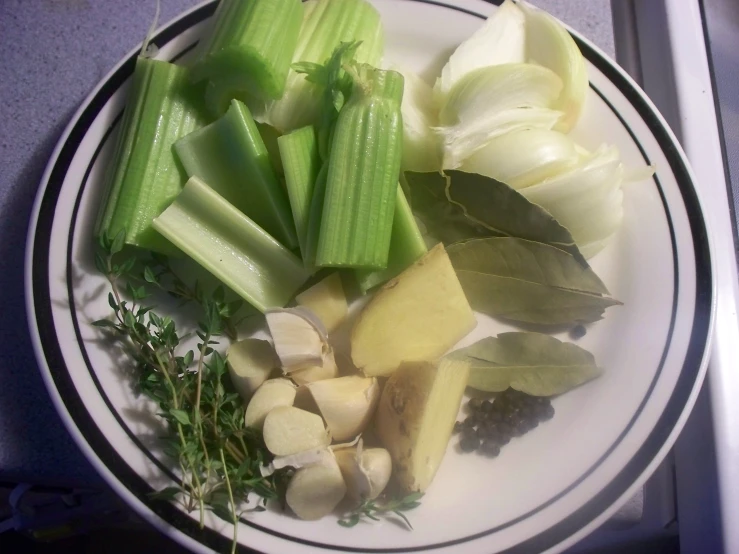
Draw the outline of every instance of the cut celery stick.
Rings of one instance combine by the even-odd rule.
[[[247,107],[241,102],[233,100],[227,113],[217,121],[188,135],[175,143],[175,150],[188,175],[199,177],[223,197],[287,247],[292,248],[298,244],[287,195],[274,172],[266,147]]]
[[[361,63],[351,73],[354,82],[350,98],[342,108],[337,119],[329,156],[326,189],[316,259],[317,266],[357,267],[383,269],[387,266],[388,253],[400,166],[403,135],[400,108],[403,92],[403,76],[397,72],[381,70]]]
[[[379,14],[375,8],[365,0],[309,0],[304,3],[305,9],[303,24],[300,31],[298,42],[293,58],[293,62],[310,62],[322,64],[328,59],[341,42],[362,42],[355,55],[355,61],[378,66],[382,58],[384,47],[384,33]],[[306,80],[305,76],[291,69],[288,74],[284,94],[279,100],[269,103],[263,116],[255,113],[255,117],[284,132],[319,122],[322,89]]]
[[[427,252],[426,245],[401,186],[398,184],[387,268],[382,270],[374,270],[358,269],[355,274],[359,287],[363,294],[374,287],[383,283],[398,275]]]
[[[303,260],[306,268],[311,271],[315,270],[316,255],[321,225],[322,215],[325,198],[328,164],[324,163],[321,168],[316,178],[313,190],[313,196],[311,200],[308,218],[308,227],[306,235],[306,251],[303,255]]]
[[[176,249],[151,227],[152,220],[163,211],[182,189],[187,177],[177,162],[172,150],[173,142],[208,122],[202,102],[202,87],[190,85],[188,69],[165,62],[146,58],[138,58],[136,64],[116,146],[106,177],[106,187],[95,229],[96,237],[105,231],[113,237],[124,228],[126,232],[126,243],[167,254],[177,253]]]
[[[246,104],[255,120],[259,122],[264,121],[264,115],[266,108],[265,101],[259,100],[245,92],[237,89],[239,85],[238,80],[221,78],[215,81],[209,81],[205,89],[205,95],[204,99],[206,107],[211,115],[215,118],[219,117],[226,113],[230,105],[232,100],[236,99]]]
[[[278,99],[283,93],[289,68],[297,43],[303,15],[303,8],[301,0],[221,0],[201,43],[196,60],[192,68],[194,80],[206,79],[224,82],[234,91],[244,91],[260,99]]]
[[[284,176],[284,171],[281,159],[277,140],[282,135],[279,131],[269,125],[261,123],[256,123],[256,126],[267,150],[269,159],[274,170],[278,176]]]
[[[312,126],[308,126],[279,137],[277,141],[284,171],[286,185],[301,252],[305,257],[306,253],[308,224],[311,201],[316,178],[321,166],[321,162],[318,153],[318,145],[315,131]]]
[[[153,223],[154,228],[236,293],[262,312],[271,308],[283,307],[309,276],[299,259],[251,220],[198,178],[194,177],[188,181],[183,190],[175,200]]]

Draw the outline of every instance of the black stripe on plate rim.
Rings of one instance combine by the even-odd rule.
[[[55,375],[53,375],[61,396],[68,408],[70,413],[75,421],[79,422],[80,415],[84,419],[87,414],[89,421],[78,428],[82,431],[83,426],[85,430],[83,433],[95,452],[100,456],[101,452],[98,446],[102,446],[107,453],[109,459],[104,462],[122,482],[125,478],[126,487],[130,490],[156,513],[185,532],[192,537],[212,548],[217,548],[226,546],[230,543],[225,537],[211,530],[202,531],[198,529],[196,523],[190,518],[186,516],[181,512],[170,505],[159,502],[151,502],[146,495],[152,490],[150,486],[131,470],[123,459],[117,454],[97,428],[94,422],[86,412],[84,405],[79,398],[69,375],[67,375],[68,382],[60,387]],[[624,490],[622,486],[616,486],[621,476],[620,474],[609,486],[583,508],[565,520],[554,527],[524,542],[509,551],[518,551],[523,548],[523,551],[531,551],[535,544],[539,545],[543,548],[549,547],[560,542],[582,527],[590,521],[599,513],[606,507],[613,503],[618,496],[618,494],[614,497],[606,492],[613,492],[620,493]],[[73,155],[79,142],[94,118],[101,105],[104,105],[110,95],[117,90],[122,82],[117,82],[120,73],[123,72],[122,80],[125,80],[132,71],[133,67],[133,59],[129,59],[111,79],[106,86],[115,81],[117,84],[109,91],[105,91],[105,87],[100,92],[97,97],[93,100],[83,116],[81,117],[58,159],[52,176],[49,180],[48,194],[52,183],[54,174],[59,166],[65,167],[65,170],[61,172],[61,181],[55,184],[60,188],[66,171],[65,164],[59,162],[64,162],[64,150],[71,148],[71,155]],[[185,17],[163,31],[155,40],[158,44],[162,45],[181,33],[186,29],[198,22],[212,13],[213,4],[201,8]],[[486,535],[501,529],[499,526],[498,528],[476,535],[437,545],[428,545],[421,547],[375,550],[385,552],[397,552],[421,550],[456,544],[477,538],[481,536]],[[614,81],[614,75],[608,75],[609,72],[614,74],[619,80],[624,81],[622,77],[613,69],[607,61],[601,59],[598,54],[590,50],[588,46],[583,43],[578,43],[581,49],[587,58],[597,66],[596,60],[600,61],[609,71],[604,71],[603,67],[598,67]],[[249,521],[244,521],[247,525],[251,525],[271,534],[275,534],[283,538],[325,548],[347,550],[355,550],[337,546],[305,541],[284,535],[280,533],[275,533],[270,530],[254,524]],[[86,358],[86,362],[97,387],[111,410],[120,423],[130,436],[132,435],[110,404],[107,398],[102,391],[92,370],[89,366],[89,362]],[[640,96],[635,90],[631,90],[636,99],[640,101],[643,105],[644,110],[639,110],[641,115],[646,115],[641,111],[645,111],[656,121],[651,121],[656,124],[656,128],[661,128],[659,122]],[[697,349],[698,358],[702,358],[702,346],[705,341],[705,335],[701,338],[700,332],[694,327],[693,335],[692,339],[697,339],[698,344]],[[56,369],[57,367],[66,369],[59,348],[58,359],[52,363],[52,356],[46,355],[50,367]],[[42,205],[42,209],[39,216],[39,223],[37,229],[37,235],[46,236],[47,238],[50,230],[50,223],[46,235],[42,234],[42,220],[41,213],[47,214]],[[692,190],[690,180],[685,172],[686,183],[678,179],[681,191],[685,189]],[[36,263],[37,259],[37,253],[41,249],[37,248],[34,253],[34,289],[37,289],[36,270],[39,265]],[[631,470],[624,481],[627,487],[631,485],[636,477],[643,471],[643,469],[634,476],[628,477],[634,473]],[[707,296],[709,313],[710,316],[710,288],[711,284],[710,275],[710,265],[708,265],[709,277],[707,281],[704,280],[704,284],[708,283],[709,293]],[[81,405],[77,405],[71,410],[67,399],[76,396]],[[676,416],[679,416],[685,403],[683,400],[682,404],[674,403],[677,407]],[[439,2],[430,2],[426,1],[426,3],[454,9],[457,7],[445,5]],[[166,470],[170,477],[177,478],[158,461],[154,462],[162,469]],[[653,450],[650,448],[646,453],[646,463],[648,464],[654,456],[649,454]],[[689,389],[693,389],[691,385],[695,383],[695,378],[685,380]],[[74,131],[78,131],[78,127],[80,131],[79,139],[75,142],[73,138]],[[144,448],[143,449],[153,462],[156,458]],[[676,177],[680,174],[675,171],[675,167],[671,160],[671,166]],[[93,429],[92,437],[89,437],[87,432],[88,428]],[[480,16],[466,10],[458,10],[471,15]],[[48,283],[48,270],[47,273],[47,285],[45,289],[47,296],[49,292]],[[662,137],[667,139],[666,144],[671,147],[672,144],[668,137]],[[665,201],[659,184],[657,183],[663,202]],[[52,191],[52,195],[58,196],[60,190]],[[76,315],[75,318],[75,330],[78,335],[79,341],[79,331],[76,325]],[[668,430],[672,428],[668,420],[665,425]],[[682,160],[678,159],[677,162],[685,169]],[[91,116],[88,121],[84,116],[91,112]],[[649,125],[651,131],[655,131],[655,125]],[[55,339],[55,335],[52,324],[51,334]],[[600,505],[602,506],[600,511],[593,506]],[[659,424],[655,428],[655,432],[662,426]],[[630,465],[634,465],[636,457],[631,461]],[[171,36],[166,36],[167,31],[171,31]],[[621,119],[618,113],[609,105],[614,112]],[[627,126],[627,129],[634,139],[633,134]],[[560,531],[555,535],[551,533],[556,530]],[[596,88],[596,92],[603,98],[603,96]],[[691,339],[691,346],[697,341]],[[43,260],[48,265],[48,257]],[[664,147],[665,143],[660,140],[660,144]],[[78,205],[80,196],[75,207],[75,212]],[[669,217],[669,212],[665,206],[667,216]],[[687,373],[682,371],[681,378]],[[661,445],[666,438],[666,435],[660,443]],[[627,89],[631,88],[626,81]],[[634,105],[634,98],[630,98],[630,99]],[[644,154],[643,149],[639,144],[640,149]],[[52,206],[57,201],[55,197]],[[67,392],[64,388],[73,390]],[[99,437],[94,437],[96,431]],[[48,252],[48,248],[41,251]],[[133,437],[136,442],[140,444],[138,440]],[[571,523],[565,527],[564,523]],[[73,217],[73,226],[76,221]],[[84,353],[84,348],[81,344],[81,348]],[[68,166],[71,156],[66,164]],[[699,217],[700,224],[703,220]],[[47,199],[45,196],[44,202],[45,204]],[[698,208],[698,214],[700,217],[700,211]],[[673,247],[673,255],[676,251]],[[700,364],[696,366],[696,372]],[[660,422],[665,418],[664,414]],[[104,91],[108,93],[107,95],[103,94]],[[696,242],[694,232],[694,243]],[[686,366],[688,359],[686,355]],[[41,332],[41,325],[38,330]],[[516,522],[509,522],[509,525]],[[653,437],[649,437],[648,442]],[[99,444],[97,439],[101,439]],[[128,71],[123,71],[124,69],[128,69]],[[623,93],[623,87],[620,87]],[[693,222],[693,218],[691,218],[691,223]],[[674,234],[672,238],[674,243]],[[68,394],[73,393],[71,397]],[[671,398],[670,403],[674,400]],[[98,109],[94,109],[96,105]],[[60,366],[57,362],[61,362]],[[92,161],[90,167],[92,167]],[[705,252],[707,256],[707,250]]]

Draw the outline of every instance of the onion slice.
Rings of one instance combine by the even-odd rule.
[[[564,86],[554,108],[565,113],[554,129],[567,133],[574,127],[581,113],[588,92],[588,76],[584,59],[572,36],[556,18],[524,1],[517,3],[525,15],[526,37],[526,61],[537,63],[555,72],[562,80]]]
[[[484,67],[502,64],[525,62],[525,29],[526,19],[521,9],[513,2],[506,0],[487,20],[481,27],[457,48],[443,68],[434,88],[434,96],[440,108],[456,83],[472,71]]]
[[[575,143],[566,135],[547,129],[525,129],[523,130],[510,132],[494,138],[462,163],[460,170],[481,174],[505,183],[515,189],[525,188],[565,172],[575,166],[580,160]]]
[[[453,169],[493,138],[509,131],[530,128],[551,128],[562,115],[552,108],[559,95],[562,87],[561,79],[550,70],[531,64],[507,64],[478,69],[471,72],[457,83],[451,91],[444,107],[439,114],[440,127],[436,129],[444,141],[444,168]]]
[[[416,74],[408,70],[391,66],[391,68],[401,73],[404,78],[404,92],[401,107],[401,112],[403,124],[403,148],[401,164],[403,171],[427,172],[438,171],[441,167],[441,144],[438,136],[432,129],[438,125],[438,111],[433,99],[431,86]]]

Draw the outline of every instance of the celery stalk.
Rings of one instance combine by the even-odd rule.
[[[189,177],[196,176],[209,184],[215,191],[288,248],[297,246],[297,238],[287,196],[275,173],[265,145],[247,107],[237,100],[233,100],[229,109],[225,115],[213,123],[186,136],[175,143],[175,150]]]
[[[400,184],[397,188],[397,193],[389,251],[387,269],[371,271],[373,270],[360,269],[356,270],[355,275],[361,291],[365,293],[372,288],[385,282],[398,275],[427,252],[426,245]]]
[[[316,255],[318,244],[321,225],[323,208],[325,199],[327,171],[328,166],[325,162],[321,167],[315,181],[313,189],[313,195],[310,203],[306,236],[306,251],[303,255],[303,260],[306,267],[312,270],[315,269],[316,261]]]
[[[304,9],[300,0],[221,0],[198,51],[198,56],[192,68],[194,80],[206,79],[226,82],[231,89],[245,91],[260,99],[275,99],[282,96],[289,68],[297,43]]]
[[[188,181],[183,190],[175,200],[153,223],[154,228],[207,270],[260,311],[284,306],[309,276],[299,259],[251,220],[198,178],[194,177]]]
[[[403,92],[403,76],[397,72],[382,70],[363,64],[355,67],[350,73],[354,82],[351,95],[340,111],[333,134],[329,158],[326,188],[316,259],[317,266],[359,267],[381,269],[387,267],[388,253],[400,166],[403,135],[400,108]]]
[[[331,55],[341,42],[361,42],[355,56],[355,61],[379,66],[384,48],[384,33],[379,14],[373,6],[364,0],[309,0],[304,3],[305,11],[297,45],[292,62],[309,62],[323,64]],[[291,69],[288,74],[284,94],[280,99],[269,104],[263,117],[265,122],[284,132],[317,123],[320,115],[322,91],[320,87],[306,80],[305,75],[300,74]],[[261,122],[262,117],[255,115]]]
[[[306,255],[308,223],[311,200],[316,179],[321,163],[318,153],[318,145],[315,131],[312,126],[308,126],[279,137],[277,141],[284,171],[285,181],[300,246],[301,254]]]
[[[256,123],[256,126],[266,148],[270,162],[275,172],[279,177],[284,176],[284,171],[281,159],[277,140],[283,134],[271,126],[261,123]]]
[[[238,89],[239,83],[237,79],[231,78],[221,78],[207,83],[204,96],[205,104],[210,113],[214,118],[219,117],[226,113],[233,99],[238,100],[246,104],[256,121],[264,121],[265,103],[251,96],[247,93]]]
[[[138,58],[132,79],[118,140],[106,177],[107,183],[95,229],[96,237],[105,231],[114,237],[122,228],[126,230],[126,243],[167,254],[177,253],[172,245],[151,228],[151,221],[163,211],[182,189],[187,177],[176,160],[172,148],[173,142],[207,123],[200,87],[190,84],[188,69],[162,61],[145,58]]]

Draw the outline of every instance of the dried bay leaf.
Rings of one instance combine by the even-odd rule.
[[[502,236],[517,237],[554,246],[570,253],[583,265],[588,266],[579,252],[570,232],[543,208],[530,202],[521,194],[507,185],[494,179],[477,174],[451,170],[445,174],[405,172],[404,176],[413,210],[425,225],[430,234],[447,245],[461,240],[490,236]]]
[[[480,390],[490,392],[500,392],[510,387],[530,395],[539,396],[551,396],[564,393],[600,375],[601,371],[596,365],[593,355],[576,345],[564,342],[545,334],[526,332],[510,332],[483,339],[465,348],[450,353],[447,357],[465,361],[470,364],[470,375],[467,386]]]
[[[557,325],[594,322],[601,319],[606,308],[621,304],[616,300],[604,295],[608,293],[606,287],[589,267],[583,266],[571,255],[557,248],[545,244],[509,237],[489,237],[469,240],[451,245],[447,251],[466,295],[473,309],[492,316],[520,322],[543,325]]]
[[[498,275],[556,287],[571,289],[596,294],[609,294],[608,290],[592,269],[583,267],[570,255],[557,248],[537,242],[509,237],[489,237],[470,240],[450,246],[447,250],[453,262],[455,269]]]

